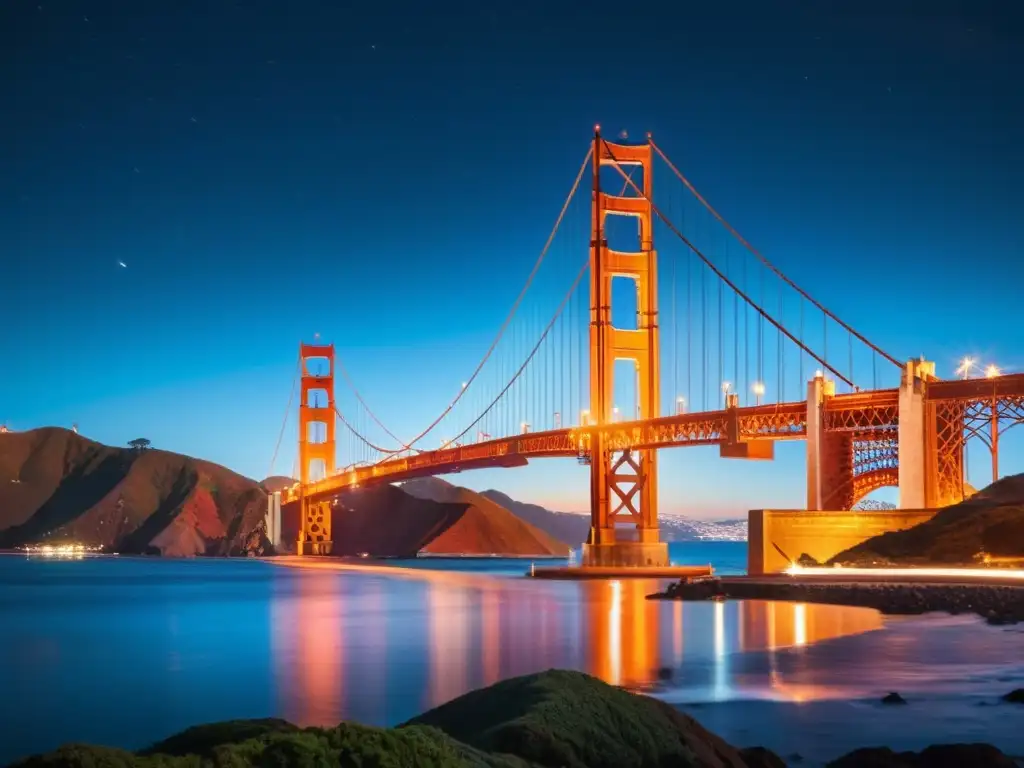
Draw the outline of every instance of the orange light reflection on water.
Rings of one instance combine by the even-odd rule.
[[[874,610],[824,605],[762,602],[688,603],[645,599],[663,586],[659,581],[638,579],[573,582],[544,582],[422,570],[393,579],[354,573],[325,573],[321,565],[293,580],[299,587],[274,602],[275,676],[284,717],[299,723],[328,725],[343,719],[390,725],[472,690],[506,678],[555,667],[581,669],[609,683],[639,690],[651,690],[667,667],[684,679],[694,664],[710,669],[710,695],[716,699],[753,687],[770,690],[773,697],[801,700],[829,695],[810,686],[791,686],[781,679],[774,658],[780,650],[881,628],[883,619]],[[759,677],[734,671],[735,653],[768,651],[768,670]]]

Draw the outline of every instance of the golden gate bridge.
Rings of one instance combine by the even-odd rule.
[[[649,134],[645,143],[609,142],[597,129],[552,228],[519,293],[481,359],[430,423],[410,439],[400,438],[379,418],[330,344],[301,344],[292,392],[275,451],[275,460],[298,389],[299,481],[282,494],[282,503],[300,505],[299,555],[331,552],[331,501],[345,489],[488,467],[517,467],[545,457],[574,457],[589,466],[591,529],[583,560],[592,565],[668,565],[667,548],[658,535],[657,452],[659,448],[716,444],[723,458],[765,460],[773,458],[775,441],[802,440],[807,444],[807,510],[848,510],[868,493],[885,486],[899,487],[902,508],[929,509],[957,502],[966,497],[965,445],[973,436],[987,443],[992,455],[994,480],[998,475],[998,437],[1024,419],[1024,374],[1003,375],[991,367],[983,377],[941,380],[930,361],[898,359],[876,345],[800,287],[750,244],[698,191]],[[344,466],[338,463],[339,425]]]

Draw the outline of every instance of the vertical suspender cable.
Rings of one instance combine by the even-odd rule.
[[[799,353],[799,380],[801,387],[806,383],[805,370],[805,361],[803,348],[804,338],[804,302],[801,298],[799,302],[799,335],[801,346]]]
[[[708,409],[708,382],[707,369],[708,365],[707,342],[707,307],[706,296],[707,270],[701,269],[701,296],[702,340],[702,410],[706,412]]]
[[[784,402],[784,349],[781,330],[777,328],[777,365],[778,385],[776,402]],[[784,320],[783,289],[783,284],[780,280],[779,285],[779,320],[781,324]]]
[[[268,473],[268,477],[273,476],[274,468],[288,420],[292,407],[295,395],[296,387],[301,369],[301,357],[299,357],[296,364],[287,405],[286,406],[285,413],[276,443],[273,451]]]
[[[849,377],[851,381],[855,381],[854,376],[854,365],[853,342],[852,334],[848,333],[849,362]],[[855,385],[854,390],[858,389]]]

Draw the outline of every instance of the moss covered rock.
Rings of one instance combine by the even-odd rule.
[[[627,768],[647,766],[694,766],[743,768],[747,764],[738,751],[685,714],[658,700],[624,691],[579,672],[551,670],[545,673],[510,679],[467,694],[413,719],[410,724],[435,726],[460,741],[487,753],[512,754],[538,765],[553,768]]]

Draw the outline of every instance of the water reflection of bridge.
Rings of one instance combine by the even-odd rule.
[[[428,572],[412,581],[348,574],[291,572],[273,605],[274,677],[282,716],[302,724],[330,724],[346,718],[374,724],[393,724],[475,688],[511,677],[554,667],[581,669],[613,684],[641,690],[651,687],[670,670],[678,683],[688,676],[707,674],[712,697],[719,699],[737,686],[761,685],[747,676],[741,683],[730,668],[730,657],[737,652],[766,651],[811,644],[879,628],[882,620],[874,611],[809,604],[752,602],[738,603],[683,603],[645,600],[660,584],[643,580],[552,583],[490,579],[474,581]],[[805,699],[815,694],[804,687],[797,691],[780,679],[771,662],[772,673],[762,682],[776,697]]]

